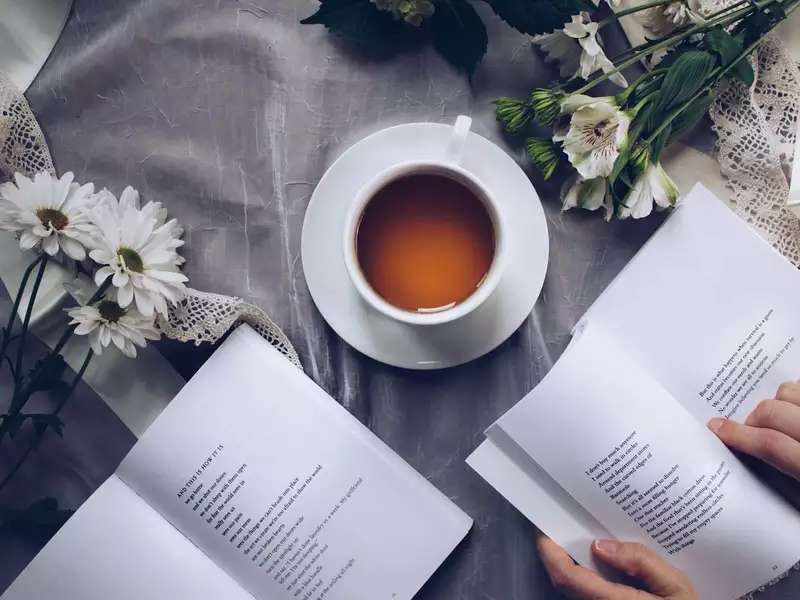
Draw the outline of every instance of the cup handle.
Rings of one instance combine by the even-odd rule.
[[[446,155],[448,162],[458,165],[462,159],[467,138],[471,128],[472,120],[469,116],[459,115],[454,124],[452,133],[449,141]]]

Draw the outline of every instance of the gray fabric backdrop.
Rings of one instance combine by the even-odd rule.
[[[568,343],[570,327],[659,224],[658,216],[643,223],[606,224],[594,214],[560,214],[557,199],[559,180],[546,184],[531,173],[544,203],[551,235],[551,263],[541,299],[523,327],[495,352],[468,365],[441,372],[409,372],[380,365],[348,348],[324,323],[309,297],[298,252],[302,219],[314,185],[340,152],[362,136],[387,126],[410,121],[452,121],[460,112],[474,116],[474,130],[506,147],[529,170],[517,145],[503,136],[493,118],[490,100],[500,95],[520,95],[554,75],[531,50],[527,40],[495,18],[482,2],[477,7],[490,26],[490,47],[471,84],[445,64],[430,48],[412,49],[391,60],[373,60],[354,54],[319,27],[300,26],[298,20],[315,11],[316,0],[78,0],[52,56],[27,95],[49,140],[58,169],[119,193],[126,183],[138,188],[146,199],[161,200],[186,226],[186,269],[194,288],[243,296],[267,310],[292,339],[310,376],[475,519],[475,528],[418,596],[425,599],[524,600],[554,596],[534,550],[534,528],[462,462],[479,442],[482,430],[539,382]],[[51,440],[4,499],[21,502],[46,492],[75,507],[112,471],[134,439],[90,390],[81,389],[72,406],[65,440]],[[5,588],[42,542],[39,538],[4,533],[0,539],[0,590]],[[163,343],[161,350],[183,374],[190,376],[209,351]],[[795,577],[766,593],[765,599],[800,595],[800,578]]]

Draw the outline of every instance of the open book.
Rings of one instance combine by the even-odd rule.
[[[720,415],[743,420],[761,399],[773,397],[780,382],[797,379],[800,372],[800,273],[763,241],[706,189],[698,185],[594,304],[576,328],[571,344],[541,383],[486,431],[487,439],[468,459],[468,463],[545,533],[564,546],[577,561],[593,568],[589,543],[599,537],[641,542],[660,552],[692,578],[703,600],[732,600],[789,569],[800,557],[800,514],[754,476],[704,425],[709,418]]]
[[[196,600],[409,600],[468,532],[472,521],[459,509],[247,326],[240,326],[214,354],[146,432],[117,470],[61,529],[3,596],[3,600],[62,598],[93,600],[191,599]]]

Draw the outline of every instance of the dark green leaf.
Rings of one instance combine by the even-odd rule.
[[[735,61],[739,61],[728,71],[729,76],[737,78],[743,81],[748,86],[752,84],[754,80],[754,74],[751,66],[747,58],[740,58],[744,48],[743,44],[739,36],[735,37],[720,27],[715,27],[706,34],[705,40],[710,50],[714,52],[719,57],[720,63],[723,67],[727,67]]]
[[[692,97],[706,84],[706,80],[716,66],[716,57],[709,52],[698,50],[683,52],[673,63],[662,80],[660,90],[656,93],[650,115],[650,127],[658,126],[659,120],[664,118],[671,109],[680,105]]]
[[[301,24],[320,24],[349,42],[362,47],[367,51],[385,54],[392,44],[400,39],[412,28],[394,19],[389,12],[380,10],[368,0],[322,0],[319,10],[308,18],[302,20]]]
[[[670,122],[652,142],[651,153],[653,163],[658,161],[663,150],[667,144],[672,130],[672,125]]]
[[[741,40],[733,36],[721,27],[714,27],[707,32],[704,39],[709,49],[718,56],[722,66],[728,66],[740,55],[744,48]]]
[[[64,424],[59,417],[53,414],[30,414],[26,416],[32,421],[34,429],[39,436],[43,435],[48,429],[52,429],[56,434],[63,437],[63,428]]]
[[[498,16],[520,32],[531,35],[551,32],[562,27],[570,18],[584,10],[594,11],[597,7],[588,0],[486,0]]]
[[[17,413],[13,415],[5,415],[2,425],[2,429],[12,438],[16,436],[24,422],[25,418],[22,414]]]
[[[712,98],[711,94],[705,94],[695,100],[685,109],[675,117],[671,124],[671,132],[668,140],[667,145],[681,137],[685,133],[690,132],[706,114],[710,105]]]
[[[483,22],[470,3],[466,0],[439,0],[436,4],[435,12],[430,19],[430,25],[433,35],[433,41],[436,48],[449,63],[471,75],[486,51],[488,42],[487,32]]]
[[[731,69],[729,72],[729,77],[734,77],[742,81],[748,86],[752,85],[754,81],[755,75],[749,60],[745,57],[737,62]]]
[[[28,508],[22,510],[14,509],[0,509],[0,529],[29,532],[47,536],[52,536],[66,521],[75,511],[59,509],[57,499],[48,497],[32,503]]]
[[[49,356],[45,359],[38,361],[34,367],[27,376],[28,382],[27,388],[29,394],[41,391],[49,391],[63,384],[62,377],[67,365],[60,354],[53,356]]]

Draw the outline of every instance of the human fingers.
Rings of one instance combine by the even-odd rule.
[[[787,435],[776,430],[743,425],[723,418],[715,418],[708,421],[708,426],[725,444],[731,448],[760,459],[781,471],[794,478],[800,480],[800,443]]]
[[[576,564],[563,548],[559,546],[548,537],[541,535],[537,540],[537,546],[540,557],[550,577],[553,586],[565,596],[578,600],[655,600],[652,596],[626,586],[610,582],[591,570]]]
[[[764,400],[758,404],[743,423],[748,426],[772,429],[783,433],[796,440],[800,441],[800,406],[781,400]]]
[[[794,382],[787,382],[780,385],[776,393],[775,398],[779,400],[800,406],[800,383]]]
[[[697,598],[691,583],[685,574],[673,566],[665,559],[642,544],[612,540],[596,540],[592,546],[593,555],[604,563],[641,582],[649,592],[658,597],[685,600]]]

